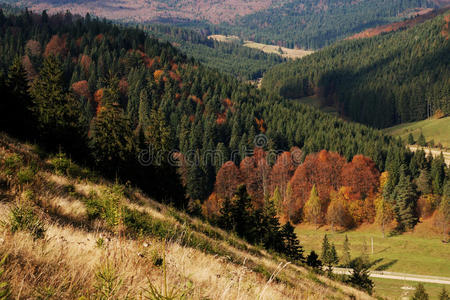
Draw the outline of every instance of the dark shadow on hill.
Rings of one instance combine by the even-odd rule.
[[[391,261],[381,265],[374,269],[377,271],[385,271],[398,262],[398,260],[396,259],[392,260]]]

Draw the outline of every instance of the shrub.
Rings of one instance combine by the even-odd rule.
[[[87,208],[88,217],[91,219],[95,219],[100,218],[106,221],[107,225],[111,227],[115,227],[119,225],[121,221],[122,217],[122,211],[123,209],[121,203],[124,196],[124,188],[121,186],[116,184],[111,188],[107,188],[100,191],[99,193],[91,192],[85,203]]]
[[[108,261],[104,264],[99,266],[99,268],[95,275],[96,280],[94,298],[100,300],[119,299],[118,294],[123,284],[123,281],[117,273],[117,271],[111,263]]]
[[[29,168],[23,168],[18,172],[17,173],[17,177],[19,184],[26,184],[32,182],[35,176],[35,172],[33,169]]]
[[[43,238],[46,230],[42,222],[35,214],[32,207],[22,206],[16,206],[11,209],[10,214],[10,224],[12,232],[22,231],[26,231],[30,232],[35,239]]]
[[[10,299],[11,294],[10,289],[9,283],[6,281],[0,281],[0,300],[5,300]],[[6,261],[8,255],[5,255],[0,262],[0,278],[3,277],[4,273],[4,267],[3,267]]]
[[[17,169],[22,166],[22,159],[19,155],[15,154],[12,155],[5,158],[4,159],[3,163],[5,171],[5,174],[10,176],[14,174]]]

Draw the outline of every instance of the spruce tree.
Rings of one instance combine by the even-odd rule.
[[[343,254],[341,260],[345,267],[349,265],[351,261],[350,248],[350,244],[348,238],[348,237],[346,234],[343,246]]]
[[[399,225],[398,229],[401,230],[408,229],[412,229],[418,221],[416,210],[416,206],[417,196],[413,185],[410,180],[409,176],[404,175],[406,174],[402,170],[400,177],[398,185],[394,188],[395,209],[397,220]]]
[[[319,259],[318,255],[314,252],[316,251],[311,251],[309,255],[307,256],[306,260],[306,264],[314,269],[319,270],[322,268],[322,261],[320,260]]]
[[[423,133],[421,133],[418,139],[417,143],[421,146],[423,147],[426,146],[426,141],[424,136]]]
[[[366,291],[367,293],[372,294],[374,284],[372,280],[370,280],[370,274],[368,265],[366,264],[362,258],[357,258],[351,263],[350,267],[352,268],[352,273],[349,278],[348,281],[349,283]]]
[[[441,293],[439,295],[439,300],[450,300],[450,297],[446,289],[444,288],[446,287],[443,287]]]
[[[297,236],[294,231],[295,228],[292,226],[290,222],[288,222],[282,227],[281,232],[281,233],[283,240],[283,244],[284,248],[283,253],[285,253],[287,257],[293,260],[293,261],[297,261],[299,262],[304,260],[303,253],[303,249],[298,240]]]
[[[414,138],[411,132],[408,136],[408,143],[409,145],[413,145],[415,143]]]
[[[422,283],[419,283],[413,296],[411,299],[414,300],[427,300],[429,299],[429,295],[427,294],[425,289]]]
[[[64,76],[62,66],[59,59],[51,55],[44,60],[43,66],[38,77],[31,86],[30,91],[33,103],[33,111],[41,138],[41,142],[55,149],[61,146],[70,152],[81,156],[84,148],[85,132],[81,105],[77,99],[69,92],[64,88]]]
[[[31,107],[32,103],[28,91],[28,82],[26,76],[26,72],[22,64],[20,57],[16,56],[11,66],[9,67],[4,85],[5,89],[0,101],[0,111],[1,115],[0,122],[0,127],[14,135],[27,136],[32,137],[33,135],[34,124],[32,122]],[[20,118],[21,122],[17,122],[17,118]]]

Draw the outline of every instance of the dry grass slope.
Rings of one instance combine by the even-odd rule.
[[[373,299],[364,293],[310,272],[305,268],[290,264],[225,232],[150,199],[134,188],[111,183],[86,170],[75,165],[63,155],[42,159],[36,147],[19,143],[0,133],[0,257],[7,257],[0,272],[0,282],[7,283],[12,298],[19,299],[347,299]]]

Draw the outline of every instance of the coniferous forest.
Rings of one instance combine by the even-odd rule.
[[[67,152],[74,160],[97,169],[111,178],[136,185],[156,199],[204,216],[212,222],[235,232],[249,241],[277,250],[280,239],[285,239],[290,249],[286,255],[298,258],[302,255],[293,238],[293,231],[289,222],[281,228],[278,220],[280,216],[294,223],[305,221],[351,228],[365,222],[397,220],[397,231],[412,229],[426,207],[431,210],[446,209],[449,190],[449,172],[442,157],[426,157],[423,151],[412,153],[404,147],[403,142],[364,125],[346,121],[241,82],[187,57],[168,43],[161,43],[141,30],[123,27],[87,16],[83,18],[69,13],[50,16],[26,11],[19,14],[6,14],[0,11],[0,94],[1,130],[41,145],[49,152]],[[340,48],[389,41],[388,36],[370,40],[347,42],[324,51],[328,53]],[[435,31],[443,24],[441,17],[413,32],[419,36],[430,26]],[[430,35],[429,47],[438,47],[442,41],[435,35]],[[319,60],[323,53],[297,63]]]
[[[401,123],[422,120],[438,112],[446,114],[450,113],[450,42],[448,38],[449,11],[440,16],[407,30],[369,38],[340,42],[301,60],[279,65],[271,69],[264,77],[263,88],[289,98],[299,98],[315,94],[324,98],[327,104],[336,106],[342,114],[355,121],[379,128],[389,127]]]

